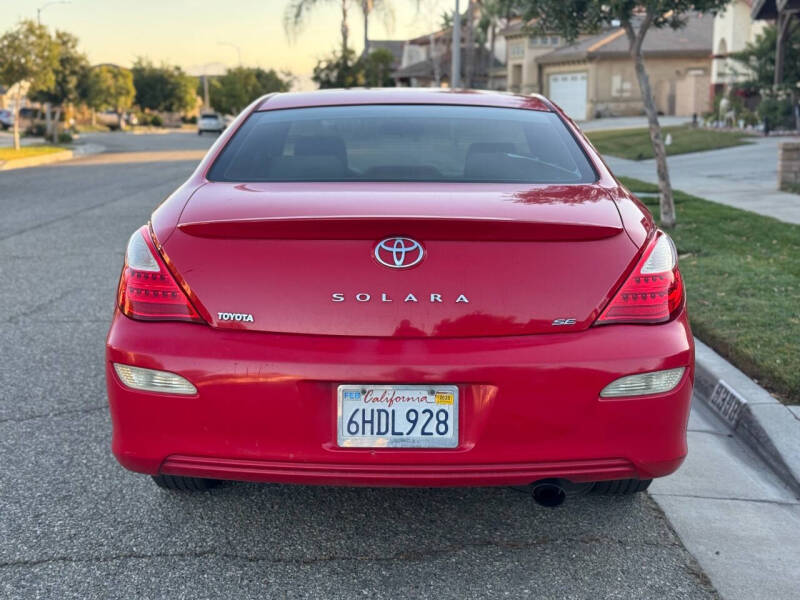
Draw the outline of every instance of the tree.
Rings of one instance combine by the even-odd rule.
[[[789,32],[784,47],[783,79],[781,85],[774,85],[775,77],[777,30],[773,24],[763,30],[752,42],[748,42],[743,50],[729,55],[732,59],[740,64],[740,74],[747,76],[747,80],[736,84],[736,88],[742,89],[749,94],[759,94],[763,97],[759,107],[759,114],[770,128],[783,127],[800,129],[800,112],[794,108],[797,103],[797,91],[800,84],[800,26]]]
[[[391,51],[385,48],[376,48],[359,60],[359,65],[363,70],[364,85],[371,87],[394,87],[395,83],[391,76],[394,63],[394,56]]]
[[[361,0],[361,9],[363,17],[364,27],[363,31],[364,35],[362,56],[369,54],[369,37],[368,33],[369,19],[373,14],[377,14],[381,16],[385,26],[389,30],[393,28],[395,15],[394,10],[389,0]]]
[[[392,87],[396,84],[391,77],[394,61],[394,55],[386,48],[377,48],[367,55],[363,55],[356,61],[354,51],[348,48],[348,56],[343,58],[339,52],[333,52],[329,57],[319,60],[313,72],[312,80],[318,84],[319,88],[348,88],[357,86],[380,87]]]
[[[352,55],[348,53],[348,38],[349,34],[348,15],[350,0],[290,0],[287,5],[284,14],[284,27],[288,35],[292,38],[299,34],[302,29],[309,14],[320,5],[338,3],[341,7],[342,16],[341,25],[341,37],[342,37],[340,58],[347,60]]]
[[[32,92],[52,89],[55,83],[55,71],[58,61],[58,47],[49,34],[46,28],[30,20],[20,21],[17,27],[5,33],[0,39],[0,82],[10,88],[16,84],[16,93],[14,105],[13,143],[16,150],[20,150],[19,127],[19,112],[22,99],[22,87],[26,82]]]
[[[466,52],[464,70],[464,79],[463,86],[467,88],[472,88],[475,70],[475,29],[474,25],[475,9],[475,5],[474,0],[468,0],[467,9],[462,21],[462,26],[466,29],[464,38],[464,42]]]
[[[489,83],[488,87],[492,89],[492,68],[494,59],[498,29],[503,28],[509,21],[515,8],[516,0],[484,0],[481,12],[481,17],[478,23],[477,28],[481,36],[481,43],[488,39],[490,44],[489,52],[487,56],[488,62],[486,66],[486,71],[489,75]]]
[[[536,19],[536,28],[542,31],[558,31],[568,40],[575,40],[580,33],[594,32],[618,22],[625,31],[649,125],[649,133],[655,156],[659,183],[661,225],[667,228],[674,227],[676,220],[675,207],[666,158],[666,153],[653,95],[643,57],[643,46],[647,33],[653,28],[681,28],[692,11],[705,12],[716,12],[724,8],[731,0],[518,0],[526,20]]]
[[[215,110],[224,114],[236,114],[258,97],[268,93],[288,91],[291,85],[291,79],[285,73],[283,77],[273,70],[266,70],[259,68],[238,67],[228,70],[225,74],[211,81],[210,90],[210,103]]]
[[[320,89],[329,88],[346,88],[364,85],[365,81],[362,65],[355,58],[354,50],[348,49],[344,55],[338,52],[333,52],[329,57],[319,60],[313,71],[312,80],[317,83]]]
[[[765,28],[752,42],[748,42],[743,50],[731,54],[730,58],[741,64],[743,73],[748,76],[747,81],[738,86],[757,90],[773,87],[775,78],[775,63],[777,30],[773,24]],[[789,39],[785,46],[785,58],[783,84],[786,88],[795,88],[800,80],[800,27],[796,27],[791,34]]]
[[[90,70],[87,80],[87,105],[94,110],[104,110],[113,109],[117,115],[119,127],[123,129],[123,113],[133,105],[136,92],[131,71],[114,65],[99,65]]]
[[[136,60],[131,70],[136,94],[135,103],[142,109],[171,112],[185,112],[195,108],[197,100],[197,86],[196,79],[188,75],[179,66],[171,66],[164,64],[157,66],[147,59],[141,57]]]
[[[54,143],[58,138],[58,125],[63,108],[67,105],[77,103],[81,98],[81,83],[87,75],[89,64],[87,57],[78,50],[78,38],[70,33],[57,30],[53,38],[58,48],[58,61],[54,70],[54,83],[51,89],[41,89],[28,95],[37,102],[49,103],[55,106],[54,124],[51,132]]]

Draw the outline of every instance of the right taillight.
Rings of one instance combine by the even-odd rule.
[[[118,295],[118,305],[122,313],[131,318],[141,320],[174,320],[204,323],[184,292],[175,280],[156,249],[147,226],[143,226],[131,236],[126,252],[125,263],[119,284]]]
[[[671,239],[663,231],[658,231],[634,270],[603,311],[595,324],[599,325],[621,323],[661,323],[671,320],[681,310],[684,300],[684,288],[678,267],[676,249]]]

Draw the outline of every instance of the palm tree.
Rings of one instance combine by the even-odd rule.
[[[391,4],[390,0],[361,0],[361,7],[364,23],[364,40],[363,53],[367,55],[369,47],[369,38],[368,31],[369,17],[374,13],[379,14],[387,30],[392,30],[394,23],[394,10]]]
[[[347,56],[349,28],[347,21],[349,4],[350,0],[289,0],[284,13],[284,28],[291,39],[299,34],[309,14],[317,7],[323,4],[327,4],[340,3],[342,14],[341,30],[342,42],[342,56],[345,61]]]

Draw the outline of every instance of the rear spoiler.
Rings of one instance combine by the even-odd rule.
[[[614,226],[575,222],[546,222],[484,217],[420,216],[326,216],[305,216],[203,221],[182,223],[177,227],[184,233],[197,237],[243,239],[298,239],[302,240],[347,239],[375,239],[384,235],[400,234],[414,236],[427,240],[530,241],[557,241],[605,239],[623,233],[623,225]]]

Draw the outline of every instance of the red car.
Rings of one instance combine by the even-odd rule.
[[[122,465],[172,489],[204,489],[223,479],[310,484],[389,486],[533,485],[538,501],[557,505],[571,488],[630,494],[678,468],[687,452],[685,434],[693,385],[694,353],[675,247],[641,203],[621,186],[574,123],[546,98],[477,92],[404,89],[334,91],[270,95],[255,101],[221,136],[187,182],[162,203],[129,242],[107,345],[107,381],[113,427],[113,452]]]

